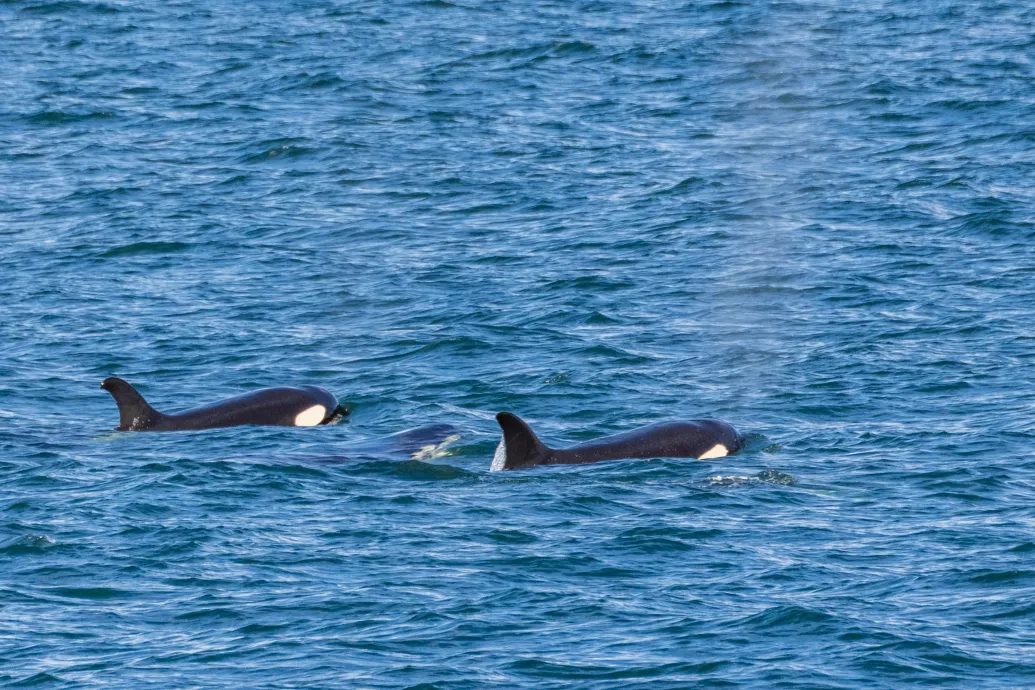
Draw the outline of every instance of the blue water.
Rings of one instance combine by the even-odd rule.
[[[0,682],[18,687],[391,688],[1014,688],[1035,686],[1035,15],[1029,2],[646,1],[198,2],[0,0]],[[712,415],[750,435],[747,451],[719,462],[628,461],[507,473],[490,472],[500,409],[519,413],[553,446],[662,421]],[[109,374],[127,377],[161,410],[174,411],[269,385],[321,384],[355,408],[350,421],[316,429],[243,428],[180,434],[116,434],[117,408],[98,383]],[[451,424],[461,438],[419,454],[385,437],[430,424]]]

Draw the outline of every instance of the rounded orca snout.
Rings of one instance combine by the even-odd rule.
[[[330,412],[324,422],[326,424],[332,424],[350,416],[351,412],[351,408],[343,404],[340,404]]]

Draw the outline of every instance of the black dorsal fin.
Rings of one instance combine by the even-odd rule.
[[[161,420],[162,415],[149,405],[141,395],[128,382],[116,377],[106,378],[101,384],[101,387],[111,393],[118,407],[120,416],[120,424],[117,430],[124,431],[148,430]]]
[[[514,414],[507,412],[502,412],[495,416],[503,432],[503,441],[505,453],[505,459],[502,469],[507,470],[532,467],[544,463],[548,458],[551,450],[541,442],[527,424]]]

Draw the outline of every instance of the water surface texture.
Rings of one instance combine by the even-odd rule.
[[[540,1],[0,1],[0,683],[18,687],[393,688],[1011,688],[1035,686],[1035,15],[1029,2]],[[500,409],[523,415],[547,443],[561,445],[668,419],[718,416],[751,435],[746,452],[719,462],[635,461],[490,473]],[[181,434],[116,434],[117,408],[98,383],[110,374],[130,379],[159,410],[174,411],[269,385],[321,384],[355,409],[349,422],[315,429],[244,428]],[[404,448],[379,438],[429,424],[452,425],[461,437],[444,448]]]

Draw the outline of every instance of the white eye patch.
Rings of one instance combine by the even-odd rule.
[[[301,412],[295,417],[294,426],[306,427],[319,425],[324,419],[326,415],[326,408],[321,405],[315,405]]]
[[[700,456],[698,459],[702,460],[726,457],[728,454],[728,448],[721,444],[717,444]]]

